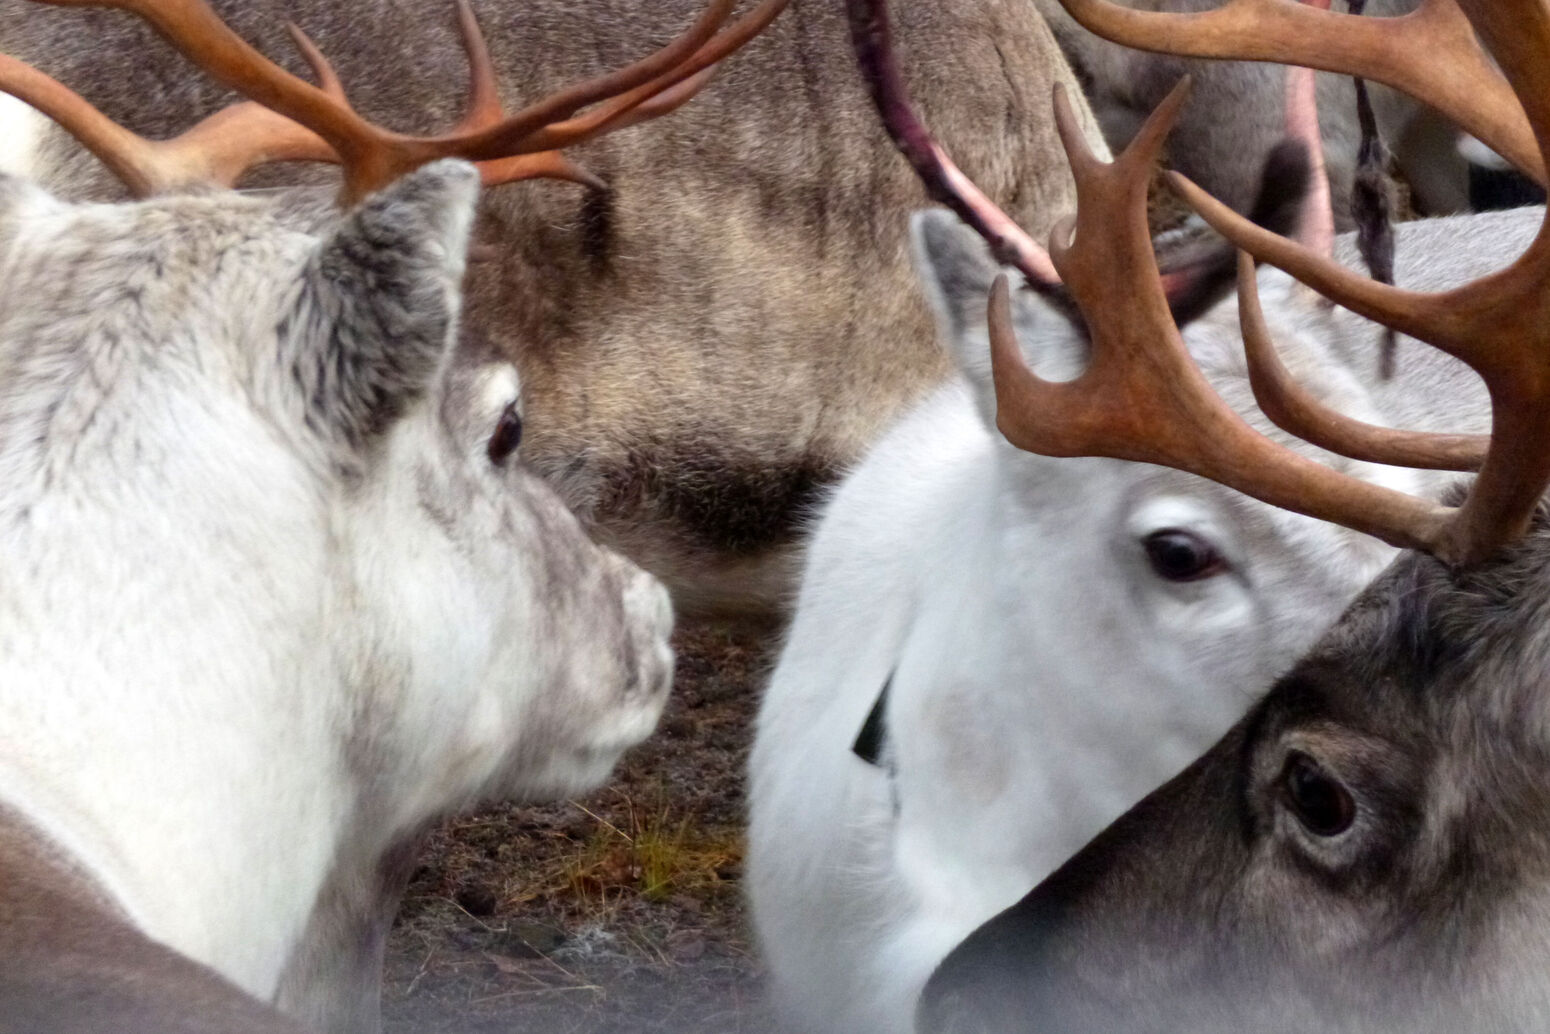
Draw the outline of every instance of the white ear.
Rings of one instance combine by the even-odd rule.
[[[995,428],[995,399],[991,372],[987,325],[988,296],[995,277],[1003,271],[992,259],[982,239],[944,208],[918,211],[911,219],[912,250],[917,273],[937,317],[941,336],[959,368],[973,388],[982,415],[990,428]],[[1016,289],[1012,301],[1013,321],[1024,358],[1038,375],[1054,381],[1074,379],[1085,368],[1089,350],[1083,333],[1065,314],[1028,289]],[[1013,284],[1021,284],[1021,275],[1012,270]]]
[[[32,180],[0,170],[0,218],[13,219],[27,212],[57,211],[68,207],[67,203],[59,201]]]

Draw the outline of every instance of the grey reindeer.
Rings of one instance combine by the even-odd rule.
[[[638,64],[502,117],[489,108],[454,133],[414,138],[380,130],[351,110],[331,75],[321,90],[267,62],[198,0],[102,0],[150,19],[201,68],[253,96],[171,144],[155,146],[121,131],[64,86],[3,58],[0,76],[48,109],[137,189],[183,182],[189,189],[128,204],[71,203],[13,175],[0,177],[0,1024],[5,1034],[297,1034],[304,1028],[348,1034],[376,1031],[383,945],[424,829],[476,800],[561,798],[598,785],[621,753],[651,733],[672,682],[671,609],[663,586],[617,553],[594,544],[554,492],[523,466],[517,371],[477,337],[459,335],[460,290],[480,179],[574,172],[553,148],[579,133],[656,115],[703,81],[704,66],[748,36],[747,22],[718,33],[715,6],[693,35]],[[323,149],[345,163],[343,208],[328,190],[245,195],[217,185],[252,162]]]
[[[1196,188],[1180,184],[1199,212],[1248,252],[1280,267],[1336,302],[1403,331],[1471,365],[1494,400],[1490,441],[1430,437],[1355,423],[1322,410],[1285,377],[1259,314],[1247,257],[1240,264],[1245,341],[1265,407],[1297,433],[1335,452],[1439,469],[1480,469],[1473,483],[1442,505],[1370,490],[1278,451],[1263,452],[1243,431],[1215,454],[1177,418],[1151,428],[1177,447],[1173,457],[1131,440],[1162,463],[1194,466],[1259,497],[1409,546],[1246,716],[1199,760],[1124,815],[1018,903],[977,929],[937,970],[923,996],[918,1028],[927,1034],[1126,1032],[1533,1032],[1550,1024],[1550,839],[1550,742],[1546,738],[1550,663],[1550,516],[1541,501],[1550,473],[1550,225],[1509,268],[1440,294],[1418,295],[1379,286],[1244,223]],[[1463,93],[1470,131],[1524,116],[1546,142],[1550,133],[1550,9],[1540,0],[1458,0],[1458,9],[1506,75],[1499,78],[1470,36],[1403,35],[1332,20],[1310,47],[1347,45],[1353,63],[1409,67],[1413,92],[1450,83]],[[1008,394],[1030,415],[1043,388],[1009,369]],[[1175,416],[1212,421],[1216,402],[1196,394]],[[1521,105],[1507,112],[1491,102],[1508,82]],[[1099,452],[1120,448],[1122,431]]]
[[[766,614],[783,607],[798,564],[803,519],[826,485],[851,466],[886,426],[949,375],[951,363],[937,343],[933,315],[915,287],[907,237],[908,214],[923,202],[920,188],[880,130],[851,59],[843,12],[833,0],[797,0],[682,110],[646,131],[613,135],[571,149],[608,187],[553,183],[484,197],[467,284],[466,324],[519,366],[523,380],[524,460],[556,489],[592,532],[665,579],[682,610]],[[914,3],[898,19],[901,53],[936,70],[917,83],[918,100],[968,172],[1024,225],[1041,234],[1075,202],[1045,102],[1053,82],[1076,84],[1044,21],[1027,0]],[[281,26],[291,17],[323,46],[369,117],[404,131],[425,132],[456,119],[448,87],[467,75],[448,0],[217,0],[215,7],[245,37],[302,72]],[[183,76],[174,53],[141,24],[96,12],[41,10],[23,0],[0,0],[0,47],[69,82],[114,119],[149,136],[168,136],[226,101],[220,86]],[[505,98],[514,105],[623,64],[693,21],[701,0],[476,0]],[[0,163],[73,198],[118,197],[119,188],[53,126],[1,118]],[[287,170],[250,183],[297,183],[304,175]],[[1101,148],[1098,128],[1083,109],[1089,138]]]

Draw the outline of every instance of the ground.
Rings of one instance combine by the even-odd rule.
[[[759,967],[749,942],[740,882],[743,851],[744,771],[758,695],[771,660],[772,635],[701,627],[679,632],[676,689],[656,736],[628,756],[607,787],[584,798],[545,807],[506,806],[453,821],[434,833],[400,914],[387,957],[384,1009],[388,1034],[571,1034],[774,1034],[762,1002]]]

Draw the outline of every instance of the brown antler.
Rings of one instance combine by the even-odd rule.
[[[338,161],[333,151],[321,138],[288,119],[253,102],[243,102],[224,109],[177,137],[162,141],[148,140],[120,127],[63,84],[17,60],[0,54],[0,90],[20,98],[66,129],[124,183],[134,197],[148,197],[190,183],[205,182],[230,186],[252,165],[289,160]],[[330,89],[333,83],[322,74],[320,78]]]
[[[362,119],[348,103],[328,63],[297,29],[292,32],[322,84],[316,87],[278,67],[240,38],[201,0],[35,0],[59,6],[88,6],[124,9],[147,20],[180,51],[222,83],[253,101],[225,110],[173,142],[147,142],[115,126],[66,88],[14,60],[0,67],[0,87],[39,107],[85,143],[140,195],[202,179],[228,184],[257,163],[292,158],[339,161],[345,168],[345,201],[354,200],[420,165],[441,157],[460,157],[483,163],[486,183],[546,174],[595,184],[597,180],[558,154],[558,149],[674,110],[704,85],[714,64],[756,36],[790,0],[767,0],[720,33],[731,13],[733,0],[715,0],[683,35],[656,53],[621,70],[560,92],[503,118],[487,53],[467,1],[460,0],[459,15],[472,69],[469,112],[457,129],[443,136],[415,137],[384,130]]]
[[[1272,422],[1296,437],[1327,450],[1365,462],[1425,469],[1477,472],[1483,464],[1490,444],[1488,436],[1439,434],[1404,431],[1361,422],[1333,410],[1301,389],[1279,359],[1260,303],[1253,259],[1240,251],[1238,273],[1241,326],[1252,390],[1262,411]]]
[[[1524,530],[1550,474],[1550,317],[1550,221],[1524,256],[1508,270],[1444,295],[1421,296],[1369,281],[1308,249],[1261,229],[1176,175],[1173,183],[1210,223],[1241,247],[1282,268],[1349,308],[1442,348],[1478,370],[1493,400],[1493,433],[1487,450],[1477,436],[1415,434],[1372,426],[1331,412],[1298,389],[1273,353],[1259,308],[1251,261],[1239,260],[1242,319],[1255,392],[1271,418],[1318,445],[1358,459],[1438,469],[1481,469],[1465,505],[1455,510],[1337,473],[1254,432],[1211,388],[1190,357],[1174,324],[1144,217],[1147,181],[1188,86],[1181,82],[1115,163],[1104,165],[1087,149],[1063,90],[1056,90],[1056,119],[1077,186],[1079,216],[1057,227],[1049,255],[1084,317],[1093,350],[1088,368],[1075,381],[1047,382],[1030,371],[1014,336],[1008,281],[1000,277],[991,293],[989,321],[999,429],[1014,445],[1051,456],[1098,455],[1169,466],[1210,478],[1277,506],[1370,533],[1396,545],[1426,550],[1453,564],[1477,563]],[[1512,91],[1522,98],[1543,160],[1550,119],[1550,10],[1542,0],[1460,0],[1468,22],[1497,56]],[[1222,26],[1221,12],[1267,11],[1305,27],[1331,16],[1291,0],[1235,0],[1215,13],[1157,22],[1176,34],[1182,22]],[[1171,36],[1151,48],[1211,55],[1212,46]],[[1471,36],[1462,60],[1467,72],[1488,64]],[[1415,24],[1447,26],[1446,14],[1435,0],[1425,0],[1429,21]],[[1368,64],[1339,69],[1381,79]],[[1445,68],[1435,74],[1445,80],[1457,70]]]
[[[1213,227],[1252,254],[1279,267],[1349,309],[1433,345],[1471,366],[1484,380],[1494,406],[1491,446],[1464,507],[1422,547],[1451,562],[1470,565],[1488,556],[1502,544],[1522,534],[1550,478],[1550,380],[1550,223],[1545,226],[1524,254],[1505,270],[1441,294],[1418,294],[1378,284],[1243,220],[1183,177],[1174,176],[1175,187]],[[1534,128],[1541,151],[1545,152],[1550,118],[1550,10],[1541,0],[1460,0],[1471,25],[1496,56]],[[1346,426],[1322,444],[1345,455],[1359,455],[1375,446],[1374,434],[1357,426]],[[1245,281],[1239,288],[1247,295],[1253,284]]]
[[[1346,524],[1402,545],[1421,546],[1432,541],[1449,511],[1378,486],[1348,478],[1275,444],[1252,429],[1216,395],[1189,355],[1170,314],[1149,237],[1145,204],[1147,184],[1163,143],[1187,95],[1187,80],[1176,88],[1146,122],[1129,147],[1111,164],[1102,163],[1087,149],[1064,91],[1056,88],[1056,120],[1077,183],[1078,217],[1057,227],[1050,249],[1055,265],[1085,318],[1091,342],[1091,363],[1079,378],[1061,383],[1043,380],[1028,368],[1014,335],[1006,280],[999,281],[990,298],[990,334],[1000,430],[1015,446],[1051,456],[1103,456],[1171,466],[1226,484],[1275,505]]]
[[[1470,24],[1454,0],[1424,0],[1415,12],[1396,18],[1375,18],[1321,11],[1295,0],[1231,0],[1218,9],[1194,14],[1167,14],[1134,10],[1102,0],[1060,0],[1069,13],[1087,29],[1110,40],[1132,47],[1184,56],[1283,62],[1380,81],[1427,103],[1487,144],[1543,186],[1546,182],[1546,165],[1510,86],[1477,43]],[[1438,65],[1449,65],[1447,75],[1437,75]]]

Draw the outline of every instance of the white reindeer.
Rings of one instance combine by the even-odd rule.
[[[886,434],[831,499],[815,532],[795,618],[759,717],[752,761],[750,891],[756,926],[778,1002],[794,1026],[821,1031],[894,1032],[909,1029],[919,990],[943,956],[980,924],[1015,901],[1117,816],[1213,743],[1392,555],[1383,542],[1275,508],[1187,472],[1114,459],[1050,459],[1012,446],[999,432],[986,329],[986,297],[999,270],[981,243],[944,213],[926,213],[914,225],[918,266],[961,374]],[[1397,377],[1379,377],[1379,329],[1313,297],[1276,271],[1258,277],[1279,347],[1298,380],[1338,412],[1383,425],[1479,431],[1489,415],[1477,379],[1462,365],[1400,338]],[[1400,284],[1430,290],[1468,281],[1498,267],[1535,235],[1538,211],[1436,220],[1400,228]],[[1253,402],[1234,302],[1224,302],[1185,327],[1183,342],[1210,384],[1246,422],[1289,448],[1316,451],[1274,428]],[[1011,308],[1020,354],[1042,378],[1075,379],[1087,367],[1094,323],[1068,316],[1069,306],[1020,291]],[[1070,287],[1089,312],[1111,310],[1118,335],[1144,284],[1117,282],[1115,270],[1143,270],[1151,255],[1142,217],[1132,209],[1126,231],[1140,226],[1141,246],[1122,252],[1115,223],[1083,224],[1084,276]],[[1435,496],[1449,479],[1436,474],[1336,459],[1335,465],[1364,483]],[[1119,163],[1129,173],[1130,201],[1144,197],[1145,180],[1162,137],[1155,121]],[[1031,262],[1004,220],[970,207],[1003,251]],[[1118,408],[1168,398],[1165,379],[1130,384]],[[1002,410],[999,426],[1010,434],[1038,414]],[[1354,245],[1343,237],[1338,258],[1354,261]],[[904,109],[883,90],[884,114]]]
[[[1550,651],[1544,620],[1550,601],[1550,449],[1550,235],[1543,230],[1508,267],[1439,295],[1391,290],[1244,221],[1195,186],[1180,184],[1191,204],[1221,233],[1337,301],[1465,360],[1491,389],[1492,437],[1467,443],[1323,418],[1274,370],[1274,342],[1260,319],[1247,255],[1239,282],[1249,359],[1274,410],[1290,400],[1285,422],[1345,455],[1385,452],[1393,462],[1462,464],[1461,443],[1479,476],[1442,499],[1384,496],[1240,432],[1208,440],[1169,420],[1150,423],[1134,450],[1232,480],[1238,487],[1409,546],[1219,743],[1096,838],[1021,901],[976,931],[936,970],[923,995],[916,1029],[927,1034],[1196,1034],[1289,1034],[1311,1030],[1393,1034],[1542,1031],[1550,1012],[1550,913],[1546,907],[1546,712]],[[1348,22],[1329,19],[1314,37],[1371,67],[1410,65],[1407,80],[1460,87],[1476,124],[1526,114],[1543,142],[1550,124],[1550,8],[1541,0],[1457,0],[1469,31],[1442,41],[1384,31],[1361,38]],[[1182,361],[1174,328],[1138,317],[1153,333],[1118,364]],[[1175,412],[1201,427],[1222,413],[1221,402],[1177,379]],[[1088,445],[1106,455],[1141,425],[1132,424]],[[1506,81],[1517,96],[1498,106],[1482,86]],[[1484,44],[1502,67],[1467,68]],[[1005,396],[1047,388],[1017,376]],[[1167,458],[1154,445],[1171,437],[1178,448]],[[1088,196],[1084,193],[1078,241],[1087,230]]]
[[[557,496],[522,465],[516,372],[476,338],[455,345],[465,256],[481,173],[465,162],[427,159],[479,150],[480,128],[436,139],[386,135],[238,43],[201,4],[133,3],[194,59],[275,105],[235,107],[169,151],[121,134],[57,83],[33,79],[34,94],[136,186],[274,156],[277,139],[345,156],[346,183],[365,198],[341,215],[321,191],[247,196],[212,188],[122,205],[69,204],[16,177],[0,178],[0,869],[0,1031],[297,1032],[297,1020],[332,1032],[375,1029],[382,942],[426,824],[483,797],[549,798],[590,788],[655,725],[671,681],[669,598],[655,579],[589,540]],[[0,63],[8,86],[27,78],[13,63]]]

